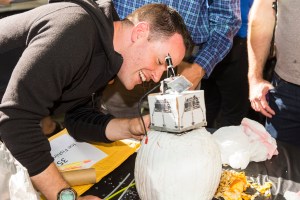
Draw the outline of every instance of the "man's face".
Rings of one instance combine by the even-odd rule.
[[[147,37],[142,38],[135,41],[127,50],[127,51],[122,53],[124,61],[118,75],[119,78],[126,88],[129,90],[133,89],[135,85],[140,84],[144,81],[148,81],[152,80],[155,82],[159,81],[163,73],[167,69],[167,65],[165,59],[168,54],[170,54],[174,66],[178,65],[184,57],[185,53],[185,49],[182,36],[177,33],[167,39],[163,39],[155,41],[148,41]]]

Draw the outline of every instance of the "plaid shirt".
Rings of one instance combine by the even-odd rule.
[[[201,47],[200,49],[192,60],[205,69],[206,73],[205,78],[208,78],[216,64],[222,60],[229,51],[232,45],[233,38],[239,29],[241,24],[240,4],[240,0],[113,0],[116,9],[121,19],[125,18],[126,16],[137,8],[148,3],[164,3],[175,9],[180,13],[184,20],[194,42]],[[209,6],[208,1],[212,2]]]

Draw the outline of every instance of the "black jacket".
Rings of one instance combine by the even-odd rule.
[[[88,107],[93,95],[99,93],[118,72],[122,63],[122,57],[113,50],[113,21],[115,17],[110,0],[101,0],[96,3],[89,0],[72,0],[72,2],[54,2],[23,13],[0,19],[0,85],[0,90],[6,89],[0,105],[0,130],[1,138],[14,156],[27,168],[31,177],[45,170],[53,160],[50,154],[50,146],[48,141],[41,131],[40,120],[46,116],[70,111],[68,127],[72,133],[79,134],[79,139],[94,141],[107,141],[104,131],[107,124],[113,117],[109,115],[104,115]],[[82,123],[86,126],[82,128],[75,125]]]

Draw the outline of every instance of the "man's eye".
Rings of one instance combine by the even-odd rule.
[[[162,65],[162,63],[158,58],[158,64],[161,65]]]

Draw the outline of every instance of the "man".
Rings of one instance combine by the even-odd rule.
[[[0,107],[0,137],[16,159],[27,168],[32,181],[36,188],[49,200],[57,199],[61,191],[69,186],[59,173],[51,157],[49,142],[42,132],[40,121],[46,116],[66,112],[68,120],[66,125],[70,134],[81,140],[101,142],[108,142],[126,138],[133,138],[140,139],[145,132],[139,118],[129,119],[117,119],[112,116],[99,113],[97,108],[93,108],[94,99],[103,89],[108,82],[117,76],[128,90],[145,81],[158,81],[167,67],[164,60],[168,53],[172,56],[174,64],[179,64],[191,46],[186,28],[179,14],[175,11],[162,4],[151,4],[135,11],[125,21],[115,21],[117,17],[109,0],[103,0],[96,3],[88,0],[74,0],[70,2],[53,2],[30,11],[0,20],[0,50],[1,86],[7,85]],[[146,128],[149,124],[149,116],[144,116]],[[88,195],[79,199],[100,199]],[[85,125],[86,130],[79,125]],[[4,78],[11,76],[9,80]]]
[[[248,42],[249,64],[249,70],[248,74],[251,106],[254,110],[263,114],[266,118],[266,129],[273,137],[279,140],[295,144],[300,146],[300,106],[299,102],[300,88],[300,68],[299,63],[300,54],[298,50],[300,43],[298,36],[300,25],[294,22],[300,18],[298,10],[300,6],[300,1],[294,0],[278,1],[277,10],[277,23],[275,31],[276,56],[277,60],[273,77],[272,84],[263,79],[263,71],[269,52],[276,20],[276,13],[272,6],[273,0],[254,0],[254,3],[250,11],[249,22]]]
[[[176,9],[182,16],[196,46],[194,54],[191,58],[180,63],[177,67],[177,73],[183,75],[193,83],[193,87],[190,89],[196,89],[202,78],[208,78],[211,74],[216,64],[222,60],[229,51],[232,45],[232,39],[239,29],[241,21],[239,0],[183,0],[185,1],[172,0],[168,1],[164,0],[138,0],[134,1],[128,0],[114,0],[115,7],[120,17],[123,18],[134,9],[149,2],[160,2],[165,3]],[[154,85],[136,86],[133,91],[127,91],[117,79],[115,82],[107,87],[103,94],[103,106],[108,112],[120,117],[131,117],[138,116],[138,102],[142,95]]]
[[[247,38],[247,34],[248,14],[253,1],[254,0],[240,0],[242,25],[238,32],[233,39],[233,45],[230,51],[222,61],[216,65],[216,66],[208,79],[203,79],[201,83],[201,89],[204,89],[206,107],[207,127],[212,128],[218,128],[226,126],[240,125],[243,118],[247,116],[250,109],[250,104],[248,98],[249,92],[248,87],[249,87],[247,75],[248,71]]]

